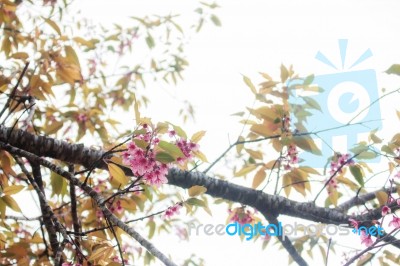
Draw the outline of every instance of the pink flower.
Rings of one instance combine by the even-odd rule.
[[[179,214],[179,211],[181,207],[182,209],[182,205],[181,204],[177,204],[173,206],[168,208],[165,213],[164,216],[165,218],[169,218],[175,214]]]
[[[350,218],[349,220],[351,225],[356,229],[358,229],[360,222],[355,220],[355,219]]]
[[[363,244],[368,247],[372,245],[373,243],[373,239],[372,241],[371,235],[367,235],[367,233],[366,232],[362,230],[361,233],[361,244]]]
[[[76,118],[77,121],[81,123],[83,123],[87,121],[88,119],[87,115],[85,114],[78,114]]]
[[[389,226],[393,226],[397,229],[398,228],[400,228],[400,218],[399,218],[395,216],[393,216],[393,218],[391,222],[390,221]]]
[[[230,221],[232,222],[236,222],[242,225],[251,223],[254,221],[253,217],[253,213],[249,210],[244,211],[244,207],[240,207],[235,209],[232,211],[230,208],[228,211],[230,214],[234,213],[232,217],[231,215]]]
[[[382,207],[382,216],[384,216],[388,214],[389,213],[391,213],[391,209],[387,206],[386,205]]]
[[[169,133],[169,137],[174,137],[176,135],[176,131],[174,130],[170,130]]]
[[[400,178],[400,171],[396,173],[394,177],[399,178]]]
[[[159,186],[168,182],[166,176],[171,166],[156,160],[156,156],[159,151],[158,146],[160,142],[156,131],[152,131],[152,127],[145,124],[141,126],[146,132],[142,134],[135,136],[133,141],[127,144],[127,151],[122,153],[122,159],[124,164],[128,165],[135,176],[140,177],[149,185]],[[193,152],[198,150],[198,144],[182,139],[177,139],[175,143],[182,152],[182,156],[176,159],[176,164],[185,165],[186,161],[193,158]],[[176,136],[176,132],[173,130],[169,131],[170,136]],[[135,140],[141,140],[136,143],[135,144]]]
[[[130,142],[128,145],[128,150],[131,152],[136,150],[137,148],[134,142]]]

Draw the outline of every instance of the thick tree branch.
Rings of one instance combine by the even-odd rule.
[[[169,171],[168,177],[169,184],[185,188],[189,188],[195,185],[200,185],[207,188],[207,194],[215,197],[219,197],[253,207],[261,211],[266,210],[274,215],[281,214],[327,224],[349,224],[349,219],[352,218],[363,222],[365,226],[372,226],[372,220],[376,220],[382,217],[380,209],[376,209],[362,215],[352,216],[343,213],[342,209],[335,209],[319,207],[312,203],[297,202],[278,195],[270,195],[257,190],[233,184],[226,181],[215,179],[199,172],[186,172],[174,168]],[[0,125],[0,141],[6,141],[9,135],[8,143],[14,146],[32,153],[39,156],[45,156],[71,163],[82,165],[86,167],[90,167],[97,162],[96,168],[107,169],[107,165],[101,160],[106,152],[100,150],[96,150],[85,147],[81,144],[70,144],[66,142],[42,136],[35,136],[27,132],[19,130],[12,130]],[[133,175],[129,168],[124,168],[126,175]],[[394,210],[397,208],[393,202],[390,207]],[[128,230],[129,227],[124,227],[123,230]],[[73,184],[80,186],[77,182]],[[400,247],[398,243],[394,246]]]

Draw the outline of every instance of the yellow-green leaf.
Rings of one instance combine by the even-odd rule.
[[[206,131],[198,131],[200,132],[196,132],[191,138],[191,141],[195,143],[198,143],[204,135],[205,135]]]
[[[197,186],[193,186],[188,189],[188,193],[190,197],[194,197],[200,195],[201,195],[207,191],[207,188],[203,187],[205,186],[201,186],[195,185]]]
[[[375,195],[378,201],[380,206],[386,205],[388,200],[388,194],[386,192],[382,191],[379,191],[375,192]]]
[[[7,195],[6,195],[2,197],[2,199],[6,205],[12,209],[13,210],[17,212],[21,212],[21,210],[17,203],[11,196]]]
[[[364,185],[363,174],[361,170],[361,167],[357,165],[353,165],[351,166],[350,167],[350,171],[351,173],[359,184],[362,186]]]
[[[293,140],[296,145],[297,146],[302,149],[306,151],[310,152],[316,155],[322,155],[322,153],[316,145],[311,137],[307,136],[297,136],[293,137]]]
[[[207,205],[204,201],[196,198],[189,198],[186,202],[190,205],[204,207],[208,206]]]
[[[149,223],[148,221],[147,226],[149,226],[149,234],[148,238],[151,239],[154,235],[156,227],[156,225],[154,221],[155,220],[149,220]]]
[[[256,189],[265,179],[266,178],[266,174],[265,169],[261,168],[263,169],[258,170],[254,177],[252,185],[252,188]]]
[[[61,176],[54,172],[51,172],[50,178],[50,182],[52,189],[52,196],[55,195],[65,195],[67,192],[67,181]]]
[[[283,84],[286,80],[287,80],[289,76],[289,72],[286,67],[282,64],[281,67],[281,80]]]
[[[386,70],[386,73],[389,74],[393,74],[400,75],[400,64],[393,64],[390,68]]]
[[[162,152],[158,152],[155,157],[156,160],[162,163],[167,163],[174,162],[175,160],[175,158],[168,153],[161,151]]]
[[[258,94],[257,93],[256,89],[254,85],[248,77],[243,75],[243,80],[245,83],[251,90],[254,94]]]
[[[249,165],[244,167],[236,173],[235,174],[234,176],[236,177],[243,176],[247,174],[256,169],[257,166],[253,164],[251,165]]]
[[[80,65],[79,59],[75,51],[72,47],[67,45],[66,47],[65,45],[65,50],[67,59],[74,64],[80,68],[81,68]]]
[[[129,180],[126,176],[123,170],[118,166],[112,163],[109,163],[108,166],[109,171],[112,177],[117,181],[123,186],[127,185],[129,181]]]
[[[160,141],[158,145],[158,146],[171,155],[175,158],[175,159],[181,157],[179,158],[184,158],[184,156],[185,156],[181,150],[177,145],[164,141]]]
[[[10,195],[15,194],[21,191],[24,187],[25,186],[19,185],[11,185],[13,186],[8,186],[4,188],[3,193],[6,195]]]
[[[97,249],[89,256],[88,260],[91,261],[99,259],[104,257],[105,254],[107,250],[111,248],[112,250],[112,247],[107,246],[105,247],[101,247]]]
[[[61,31],[58,25],[53,21],[49,19],[45,18],[43,18],[47,24],[51,27],[60,35],[62,35],[61,32]]]
[[[237,144],[236,146],[236,150],[239,155],[240,153],[244,147],[244,144],[242,143],[241,144]],[[238,142],[243,142],[245,140],[243,136],[239,136],[238,141]]]

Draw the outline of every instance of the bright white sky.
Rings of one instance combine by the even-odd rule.
[[[332,69],[314,59],[316,52],[320,50],[333,62],[339,66],[340,59],[337,39],[349,39],[348,54],[349,61],[353,61],[368,48],[372,49],[373,57],[360,64],[357,69],[375,69],[378,75],[379,88],[395,89],[400,80],[395,77],[389,77],[383,73],[391,64],[400,62],[400,39],[398,35],[400,24],[400,1],[313,1],[307,0],[301,1],[221,0],[217,2],[223,7],[216,12],[223,25],[220,29],[208,25],[186,45],[187,57],[190,65],[184,74],[185,80],[172,89],[165,85],[158,84],[160,88],[150,88],[155,92],[147,115],[159,121],[173,121],[181,123],[176,117],[173,95],[178,99],[187,99],[192,102],[196,109],[196,122],[184,127],[190,132],[207,129],[207,135],[201,143],[203,151],[211,161],[229,145],[229,140],[235,140],[240,129],[237,119],[229,115],[239,111],[252,104],[253,100],[250,90],[243,83],[241,73],[251,77],[257,84],[259,80],[258,72],[262,71],[278,78],[280,63],[287,65],[293,64],[296,71],[303,75],[314,74],[334,73]],[[266,251],[262,251],[259,244],[241,242],[236,238],[227,236],[210,238],[206,236],[192,237],[189,243],[180,243],[175,236],[167,236],[154,242],[163,251],[173,255],[177,262],[193,253],[206,259],[206,265],[267,265],[273,261],[277,265],[286,265],[288,257],[286,251],[277,251],[276,247],[269,246]],[[99,0],[95,1],[85,0],[77,4],[84,15],[104,24],[123,21],[128,16],[169,12],[180,13],[190,17],[196,1],[154,0],[147,1],[133,0],[127,1],[119,0],[111,1]],[[399,101],[397,96],[384,100],[382,112],[385,118],[384,127],[400,131],[398,120],[394,120],[394,109]],[[204,212],[204,221],[216,224],[226,222],[226,209],[214,209],[214,217],[209,218]],[[330,265],[337,265],[342,258],[339,251],[337,260],[331,252]],[[170,99],[170,105],[165,104],[165,99]]]

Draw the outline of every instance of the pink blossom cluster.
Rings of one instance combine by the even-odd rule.
[[[361,231],[361,235],[360,236],[361,240],[361,244],[363,244],[367,247],[371,246],[373,243],[372,236],[368,234],[364,231]]]
[[[289,145],[288,148],[287,154],[285,159],[286,163],[286,165],[284,165],[284,169],[287,170],[291,170],[293,165],[298,163],[299,161],[298,153],[297,148],[295,145]]]
[[[121,263],[122,263],[122,262],[119,256],[115,256],[112,258],[112,262]],[[124,259],[124,263],[127,264],[130,262],[126,259]]]
[[[199,145],[196,143],[182,139],[178,139],[176,142],[176,144],[180,149],[184,155],[186,157],[182,158],[177,158],[177,162],[182,165],[183,164],[188,160],[194,159],[193,158],[192,152],[200,150],[199,149]]]
[[[109,210],[113,213],[121,214],[123,211],[124,210],[122,206],[121,205],[121,201],[119,200],[117,200],[115,206],[113,204],[110,208],[109,206]]]
[[[361,240],[361,244],[363,244],[368,247],[372,245],[373,241],[371,235],[368,235],[365,231],[361,231],[361,235],[360,236]],[[400,229],[400,219],[396,214],[392,214],[392,219],[389,223],[389,227],[393,227],[396,229]],[[386,205],[382,207],[382,216],[385,216],[391,214],[392,212],[389,206]],[[355,229],[359,229],[361,222],[354,219],[349,219],[350,225],[354,227]],[[396,204],[400,206],[400,198],[396,200]],[[373,223],[380,224],[377,220]],[[394,199],[393,199],[389,201],[394,201]]]
[[[351,157],[350,154],[339,154],[335,156],[337,157],[337,159],[336,161],[332,161],[330,165],[330,172],[329,172],[331,176],[337,172],[340,173],[342,173],[343,168],[346,164],[349,165],[354,165],[354,160],[352,159],[350,160]]]
[[[366,233],[365,231],[361,230],[360,239],[361,237],[361,244],[363,244],[368,247],[372,245],[373,243],[372,236]],[[351,225],[356,229],[358,230],[360,225],[360,222],[354,219],[349,218],[351,219],[349,219]]]
[[[327,190],[329,195],[332,194],[332,191],[336,190],[338,186],[336,177],[335,173],[342,173],[343,167],[346,165],[354,165],[354,161],[351,159],[350,161],[350,154],[340,154],[336,155],[336,160],[333,160],[330,165],[330,170],[329,172],[330,176],[330,180],[327,186]]]
[[[173,215],[178,214],[179,214],[179,210],[182,208],[182,204],[180,203],[176,204],[174,206],[170,207],[165,211],[164,218],[171,218]]]
[[[134,137],[134,140],[128,144],[128,150],[122,153],[123,163],[129,166],[135,176],[142,177],[147,184],[159,186],[168,182],[166,176],[171,165],[169,164],[162,163],[156,160],[156,153],[155,151],[160,140],[147,124],[145,124],[141,127],[146,130],[146,133]],[[176,144],[185,156],[185,158],[177,158],[177,162],[181,164],[192,158],[192,152],[198,150],[198,144],[182,139],[177,139]],[[148,143],[146,148],[139,147],[134,141],[136,139]]]
[[[240,208],[236,208],[233,210],[229,209],[228,211],[230,214],[230,222],[236,222],[242,225],[246,224],[250,224],[254,221],[253,214],[250,210],[246,210],[242,207],[238,207]]]
[[[82,123],[86,122],[88,120],[88,116],[85,114],[81,113],[77,115],[76,118],[77,122]]]
[[[153,185],[159,186],[162,184],[167,183],[166,175],[168,171],[169,165],[156,161],[155,157],[156,155],[154,151],[155,146],[159,143],[159,139],[153,135],[146,124],[142,127],[148,131],[144,134],[136,136],[135,139],[144,141],[148,144],[146,149],[137,146],[134,141],[130,142],[128,145],[128,150],[123,153],[123,163],[129,165],[134,175],[139,177],[143,177],[146,183]]]
[[[282,131],[285,132],[290,132],[291,121],[290,117],[289,117],[285,115],[284,115],[282,119]]]

